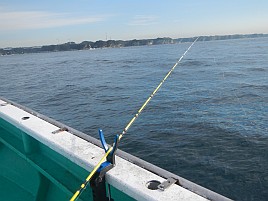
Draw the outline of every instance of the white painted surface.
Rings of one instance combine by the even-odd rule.
[[[64,131],[57,134],[53,134],[51,133],[59,128],[31,114],[12,105],[9,104],[4,106],[0,106],[0,117],[15,125],[22,130],[49,147],[63,155],[67,158],[86,169],[90,172],[103,156],[104,152],[102,149],[68,132]],[[162,200],[169,201],[173,200],[188,201],[199,201],[208,200],[200,196],[177,185],[173,185],[164,191],[156,190],[150,190],[146,187],[146,183],[151,180],[156,180],[163,182],[165,179],[158,176],[144,169],[121,158],[116,156],[116,166],[107,173],[106,177],[108,183],[137,200]],[[22,120],[22,117],[31,117],[26,120]],[[0,105],[4,104],[4,101],[0,100]]]

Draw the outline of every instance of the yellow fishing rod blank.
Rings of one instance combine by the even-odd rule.
[[[116,144],[119,143],[119,142],[123,136],[128,130],[132,125],[144,109],[148,104],[153,97],[158,91],[161,87],[165,81],[187,53],[195,43],[198,39],[198,36],[183,54],[180,58],[168,72],[158,85],[150,95],[138,111],[134,116],[129,122],[124,129],[120,135],[118,136]],[[70,200],[71,201],[75,201],[86,187],[94,175],[100,167],[107,157],[113,150],[115,145],[113,143],[113,146],[106,150],[105,148],[106,153],[105,154],[91,172],[86,179],[84,183],[82,183],[79,190],[77,190]]]

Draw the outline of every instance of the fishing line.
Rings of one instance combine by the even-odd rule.
[[[126,134],[128,130],[139,116],[144,109],[148,104],[150,101],[161,87],[166,80],[170,75],[183,58],[195,43],[198,39],[200,37],[197,37],[191,44],[188,48],[174,65],[168,72],[164,78],[163,78],[159,84],[155,89],[150,95],[138,111],[134,116],[129,122],[126,126],[121,133],[118,138],[118,143],[119,143],[122,137]],[[77,199],[89,183],[94,174],[95,174],[101,165],[106,159],[107,157],[113,149],[113,147],[112,145],[91,172],[86,179],[81,185],[79,190],[77,190],[70,200],[71,201],[73,201]]]

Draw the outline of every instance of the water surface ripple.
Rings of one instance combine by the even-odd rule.
[[[268,38],[202,42],[197,42],[182,61],[120,143],[120,148],[130,153],[235,200],[268,200],[268,101]],[[120,133],[162,78],[188,47],[188,43],[181,44],[92,50],[4,56],[0,58],[0,95],[24,105],[88,134],[97,137],[97,129],[102,128],[111,142],[114,135]]]

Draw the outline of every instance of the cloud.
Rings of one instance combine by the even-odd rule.
[[[0,17],[0,31],[18,30],[41,29],[49,28],[66,26],[84,24],[88,24],[102,21],[106,20],[104,16],[93,16],[77,17],[73,17],[66,13],[55,13],[39,11],[5,11],[1,8]]]
[[[157,16],[149,15],[136,15],[128,24],[128,25],[135,26],[142,26],[156,24],[157,22],[157,18],[158,18]]]

